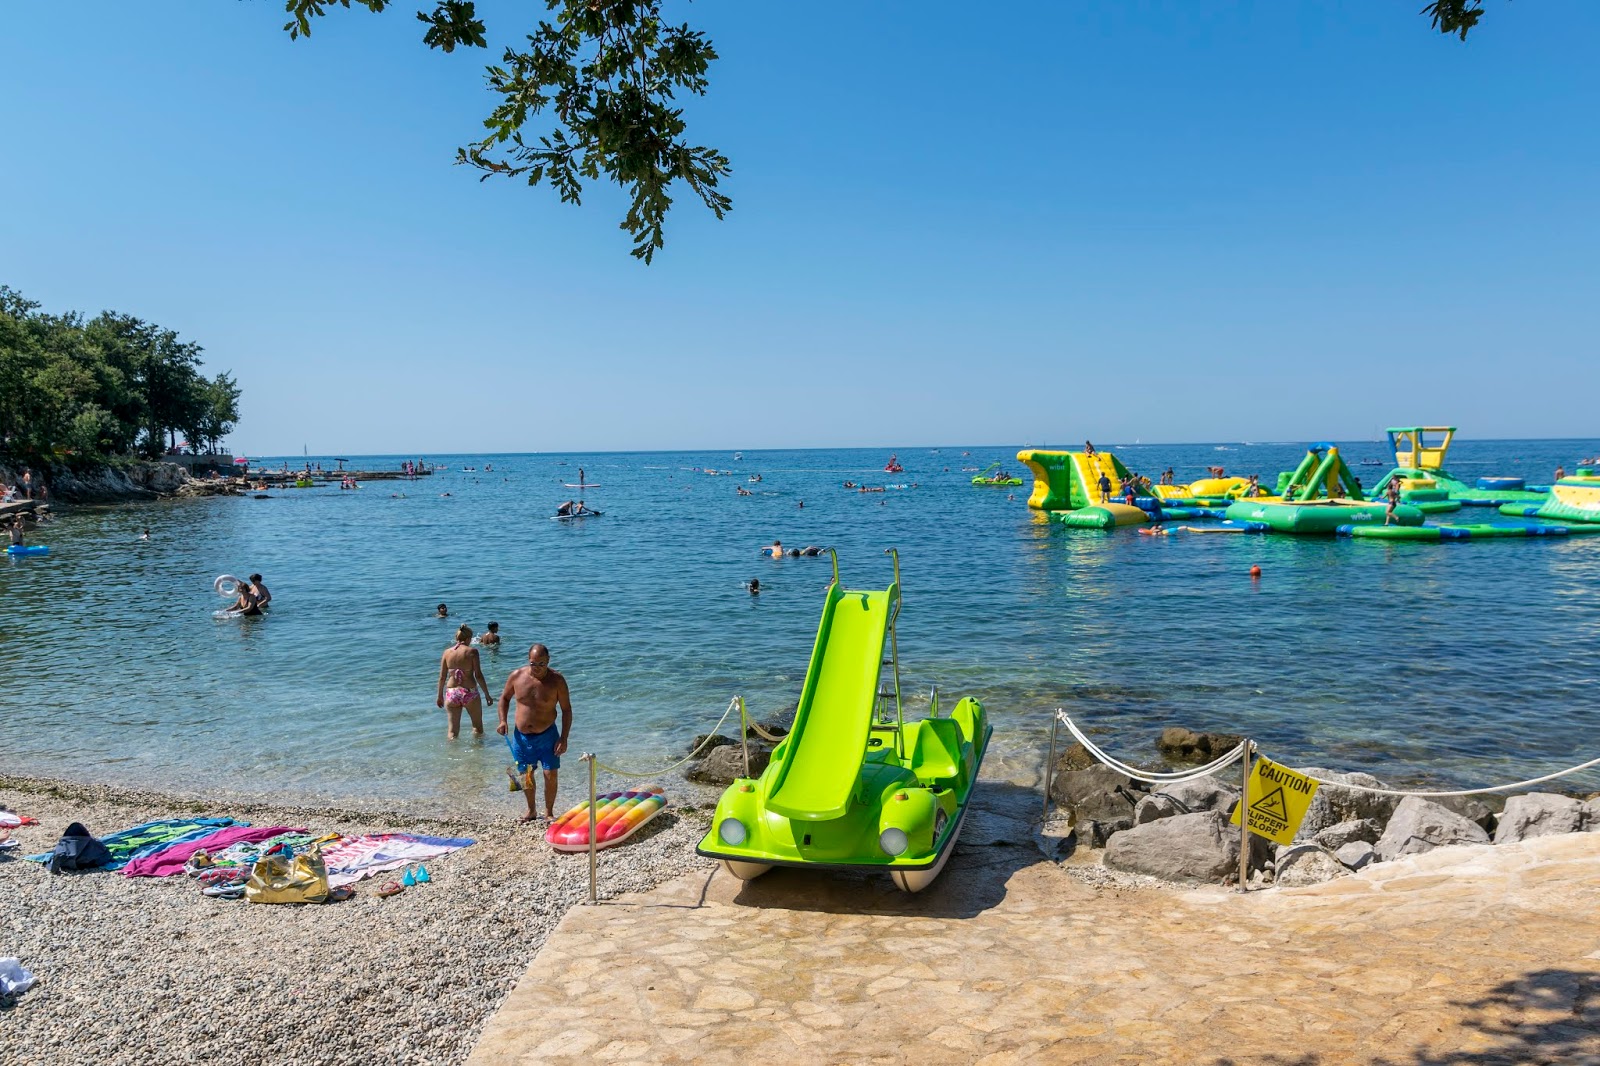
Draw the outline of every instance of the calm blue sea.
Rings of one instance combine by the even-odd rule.
[[[1146,536],[1061,529],[1028,511],[1026,491],[971,486],[971,470],[999,459],[1021,474],[1013,446],[902,449],[903,475],[884,474],[885,450],[426,457],[450,468],[414,482],[369,482],[359,491],[273,489],[270,499],[224,498],[73,510],[47,531],[51,556],[0,563],[0,771],[120,783],[229,789],[282,796],[505,803],[501,739],[447,741],[434,697],[438,658],[458,623],[500,622],[505,649],[483,656],[495,692],[534,640],[548,644],[575,697],[574,746],[622,767],[649,768],[671,761],[741,693],[758,716],[797,698],[830,572],[828,557],[767,560],[757,550],[772,540],[837,547],[846,585],[882,588],[891,578],[887,546],[900,549],[904,598],[898,641],[908,690],[981,697],[995,718],[997,761],[1022,771],[1040,761],[1052,710],[1060,705],[1100,728],[1112,749],[1142,757],[1165,724],[1250,733],[1276,759],[1369,771],[1398,781],[1477,785],[1521,778],[1597,755],[1600,537],[1419,544],[1260,536]],[[1271,478],[1303,457],[1303,444],[1132,445],[1103,440],[1135,471],[1196,479],[1211,464]],[[1544,483],[1557,465],[1600,453],[1600,441],[1458,442],[1449,465],[1461,477],[1513,473]],[[213,577],[261,570],[276,596],[270,618],[217,621]],[[605,517],[570,523],[549,520],[581,465],[599,486],[581,493]],[[1389,457],[1381,443],[1346,444],[1347,460]],[[865,495],[841,488],[844,481],[908,486]],[[353,463],[390,469],[400,456]],[[1444,520],[1485,520],[1474,510]]]

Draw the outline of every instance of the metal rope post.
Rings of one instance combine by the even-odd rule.
[[[743,755],[744,778],[750,778],[750,766],[748,744],[748,723],[746,706],[742,696],[736,696],[740,712],[741,738],[741,744]]]
[[[1042,822],[1048,820],[1050,808],[1050,796],[1058,730],[1059,720],[1056,716],[1052,715],[1052,726],[1050,739],[1049,754],[1045,769],[1045,781],[1043,807],[1041,818]]]
[[[588,841],[589,867],[589,903],[593,906],[597,901],[596,877],[596,760],[593,753],[584,753],[580,759],[588,763],[589,791]]]
[[[1250,812],[1249,795],[1249,787],[1253,742],[1247,738],[1243,742],[1244,751],[1240,805],[1241,846],[1238,892],[1248,892],[1248,883],[1250,844],[1249,816]]]

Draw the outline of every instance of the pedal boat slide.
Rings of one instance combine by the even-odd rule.
[[[935,880],[955,848],[992,730],[979,700],[962,698],[947,717],[940,717],[936,690],[926,719],[906,722],[901,703],[894,625],[900,606],[899,555],[892,549],[895,582],[886,590],[847,590],[840,586],[837,557],[792,729],[773,751],[769,765],[757,779],[737,778],[718,801],[710,830],[696,848],[699,854],[719,860],[733,876],[749,881],[777,866],[826,869],[884,870],[904,892],[920,892]]]

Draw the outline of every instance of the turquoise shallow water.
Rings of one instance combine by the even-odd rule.
[[[271,500],[227,498],[74,510],[46,532],[52,555],[0,564],[0,770],[92,780],[326,797],[504,802],[501,740],[447,742],[433,698],[438,658],[458,622],[500,621],[506,647],[483,658],[495,692],[535,639],[548,644],[575,697],[574,751],[595,750],[611,764],[645,768],[670,762],[741,693],[758,716],[797,698],[830,570],[828,558],[765,560],[756,551],[770,540],[837,547],[846,585],[881,588],[891,577],[885,546],[900,548],[905,599],[898,634],[907,690],[982,697],[997,724],[995,759],[1022,769],[1037,763],[1055,706],[1106,729],[1106,744],[1141,757],[1164,724],[1251,733],[1270,755],[1298,763],[1368,770],[1393,779],[1475,785],[1526,777],[1596,755],[1600,538],[1419,544],[1256,536],[1154,537],[1061,529],[1027,511],[1026,491],[971,487],[967,467],[1013,456],[1014,446],[902,450],[905,474],[885,475],[881,450],[447,457],[448,471],[414,482],[369,482],[361,491],[273,489]],[[1215,463],[1270,479],[1303,456],[1303,445],[1105,445],[1151,476],[1171,464],[1184,482]],[[1516,474],[1544,483],[1557,464],[1600,453],[1600,441],[1463,442],[1450,456],[1457,475]],[[215,574],[262,571],[277,598],[267,619],[216,621]],[[547,519],[581,464],[598,487],[585,495],[606,517],[567,524]],[[1379,443],[1346,445],[1350,462],[1387,456]],[[841,488],[842,481],[915,486],[864,495]],[[1442,521],[1487,521],[1492,511],[1467,510]],[[353,465],[392,468],[398,459],[363,459]],[[741,587],[760,576],[759,598]],[[431,617],[442,599],[452,619]],[[1573,783],[1600,788],[1600,774]]]

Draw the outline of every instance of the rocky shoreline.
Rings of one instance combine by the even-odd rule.
[[[299,1062],[456,1063],[466,1058],[480,1030],[568,909],[587,900],[587,859],[552,852],[538,828],[517,825],[512,817],[458,817],[293,806],[0,776],[0,803],[40,822],[11,831],[21,845],[0,862],[0,955],[19,956],[39,982],[0,1015],[6,1035],[6,1061],[24,1066],[77,1060],[138,1063],[219,1060],[257,1053]],[[50,850],[68,821],[104,834],[152,819],[204,814],[348,833],[396,831],[472,837],[477,843],[429,864],[432,881],[387,899],[375,895],[375,880],[359,882],[353,900],[317,906],[265,906],[208,898],[190,878],[132,879],[105,872],[54,875],[19,855]],[[646,889],[709,863],[694,856],[693,843],[705,830],[705,816],[690,808],[670,808],[624,849],[600,854],[597,892],[603,899]]]
[[[48,489],[48,500],[82,504],[98,504],[160,499],[242,494],[247,491],[246,482],[237,477],[195,478],[181,464],[139,460],[120,465],[107,465],[82,472],[60,467],[43,472],[35,471],[40,484]],[[13,469],[0,464],[0,480],[14,484],[20,482],[21,468]]]
[[[1448,797],[1392,796],[1324,785],[1318,789],[1291,845],[1277,845],[1252,835],[1249,862],[1252,884],[1308,885],[1346,876],[1367,866],[1458,844],[1502,844],[1561,833],[1600,832],[1600,793],[1576,796],[1547,791]],[[1237,883],[1240,862],[1240,833],[1230,819],[1240,797],[1239,783],[1206,776],[1171,785],[1151,786],[1100,764],[1076,742],[1059,755],[1051,775],[1050,796],[1076,847],[1102,851],[1101,864],[1110,870],[1184,883]],[[1169,764],[1202,763],[1229,752],[1242,738],[1169,727],[1156,745]],[[1320,780],[1373,789],[1404,789],[1369,775],[1306,766],[1297,770]]]

